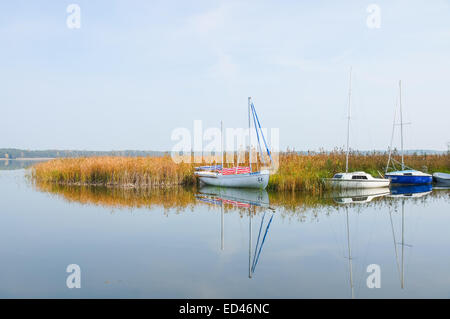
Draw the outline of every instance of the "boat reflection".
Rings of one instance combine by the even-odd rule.
[[[227,188],[208,186],[201,187],[195,197],[200,201],[210,204],[220,206],[221,212],[221,249],[224,249],[224,205],[247,210],[249,219],[249,244],[248,277],[252,278],[260,258],[263,247],[265,242],[274,216],[275,210],[270,207],[268,193],[262,189],[249,189]],[[254,251],[252,243],[253,235],[253,218],[256,214],[256,210],[262,210],[262,214],[255,246]]]
[[[332,195],[334,201],[339,204],[362,203],[367,203],[375,199],[375,198],[379,198],[390,194],[389,188],[384,188],[360,189],[353,189],[341,190],[338,192],[333,192]]]
[[[199,189],[198,195],[196,193],[196,198],[201,201],[209,202],[213,204],[218,204],[222,203],[226,205],[241,207],[247,208],[251,206],[262,207],[269,208],[269,196],[266,190],[254,189],[231,188],[208,186],[204,186]]]
[[[391,189],[391,193],[390,197],[411,197],[415,198],[422,197],[432,192],[432,185],[430,184],[426,184],[424,185],[412,185],[408,186],[392,187]]]
[[[343,189],[337,192],[332,193],[333,200],[340,205],[344,205],[346,217],[345,221],[346,227],[347,243],[348,257],[345,257],[348,259],[349,277],[349,283],[350,287],[351,297],[353,300],[355,297],[355,288],[354,290],[352,255],[351,247],[350,234],[349,215],[348,208],[350,204],[359,204],[371,202],[374,199],[383,197],[390,194],[390,191],[388,187],[382,187],[384,188],[361,189]]]
[[[405,247],[410,248],[413,246],[405,243],[405,198],[408,197],[410,193],[408,193],[407,196],[403,196],[402,194],[394,195],[394,197],[399,197],[399,200],[401,200],[401,241],[397,242],[395,235],[395,233],[392,216],[391,209],[389,209],[389,213],[392,233],[393,239],[394,251],[395,253],[396,263],[400,278],[400,285],[401,289],[405,289],[404,272],[404,253]],[[399,259],[397,245],[401,245],[401,262]],[[416,193],[417,194],[423,194],[419,196],[422,196],[426,195],[426,192]],[[394,210],[397,211],[397,207],[395,207]]]

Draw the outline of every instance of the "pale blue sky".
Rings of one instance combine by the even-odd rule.
[[[229,127],[245,127],[247,119],[247,96],[253,96],[263,126],[280,128],[280,146],[303,150],[344,146],[345,140],[349,66],[353,65],[353,119],[351,127],[351,146],[360,149],[385,149],[389,145],[398,80],[402,79],[405,120],[413,123],[406,128],[405,146],[409,149],[446,149],[450,138],[450,1],[374,1],[381,9],[381,29],[369,29],[366,24],[368,1],[260,1],[4,1],[0,3],[0,102],[1,108],[0,147],[106,150],[122,149],[170,150],[176,142],[170,140],[172,130],[178,127],[192,128],[193,120],[202,119],[205,127],[218,126],[221,119]],[[66,8],[71,2],[81,6],[81,29],[68,29]]]

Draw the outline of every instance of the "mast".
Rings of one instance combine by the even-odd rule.
[[[404,159],[403,140],[403,123],[402,110],[401,91],[401,79],[399,82],[399,99],[400,113],[400,117],[401,135],[401,162],[402,170],[404,170]]]
[[[224,145],[223,140],[223,123],[221,120],[221,151],[222,155],[221,153],[222,170],[223,172],[224,166],[224,148],[223,143]]]
[[[249,137],[249,160],[250,174],[252,171],[252,166],[251,149],[251,123],[250,119],[251,105],[251,97],[248,97],[248,119]]]
[[[347,129],[347,141],[346,160],[346,174],[348,171],[348,166],[349,148],[349,138],[350,120],[350,116],[351,98],[351,85],[352,67],[350,67],[350,74],[349,85],[348,104]]]

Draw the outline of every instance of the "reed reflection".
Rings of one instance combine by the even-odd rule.
[[[177,186],[164,188],[126,188],[95,186],[64,185],[31,181],[32,185],[36,190],[58,196],[70,202],[91,205],[122,209],[131,208],[163,208],[164,211],[174,209],[180,213],[189,209],[193,209],[200,205],[206,206],[215,201],[215,196],[224,199],[216,203],[223,202],[225,214],[229,211],[237,212],[242,216],[247,215],[248,206],[255,206],[255,215],[263,212],[268,208],[276,209],[281,218],[295,218],[299,221],[304,221],[307,216],[316,218],[321,214],[328,214],[341,210],[344,203],[351,204],[358,204],[361,210],[372,205],[382,207],[391,205],[392,197],[398,194],[404,194],[405,197],[418,198],[417,193],[426,193],[433,197],[450,197],[450,192],[443,188],[433,192],[430,185],[394,188],[390,189],[386,188],[362,190],[348,190],[337,192],[329,192],[322,195],[314,195],[296,192],[274,192],[260,191],[256,189],[216,188],[211,186],[202,188],[182,187]]]

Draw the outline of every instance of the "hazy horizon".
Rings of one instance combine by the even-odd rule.
[[[90,150],[95,151],[128,150],[170,151],[177,141],[171,141],[171,132],[180,126],[192,130],[194,120],[202,120],[204,128],[219,127],[221,119],[226,127],[247,127],[247,97],[252,96],[263,127],[280,129],[280,150],[289,148],[301,151],[344,147],[346,140],[346,122],[350,65],[353,70],[350,148],[365,150],[386,150],[391,140],[392,125],[398,92],[398,81],[402,80],[403,121],[413,123],[405,127],[405,149],[446,151],[450,140],[450,90],[446,87],[450,80],[450,1],[374,1],[380,8],[380,28],[370,28],[367,24],[369,2],[349,1],[344,3],[322,2],[313,3],[256,1],[201,1],[195,2],[139,1],[95,2],[83,0],[74,2],[26,1],[4,2],[0,4],[0,67],[0,102],[3,119],[0,129],[0,147],[36,150]],[[77,3],[81,10],[81,28],[72,30],[67,25],[67,5]],[[400,148],[398,129],[393,147]]]

